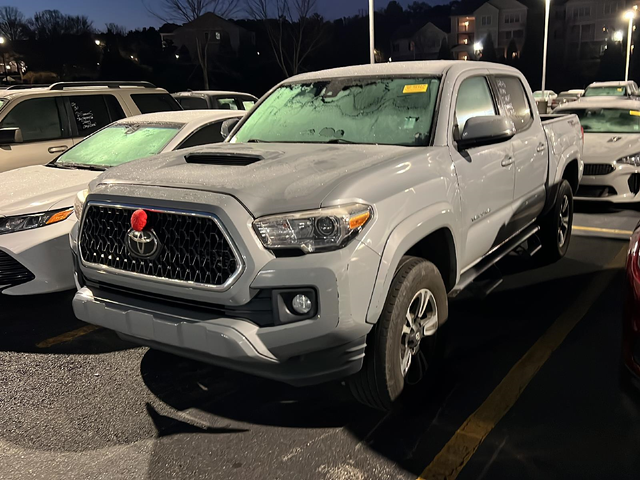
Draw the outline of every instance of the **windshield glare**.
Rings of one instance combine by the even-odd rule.
[[[562,114],[576,114],[580,119],[581,124],[585,132],[594,133],[636,133],[640,131],[640,111],[624,109],[612,109],[595,108],[591,109],[581,109],[563,110]]]
[[[626,96],[626,87],[591,87],[586,90],[584,95],[585,97],[602,96]]]
[[[359,79],[349,78],[281,86],[269,96],[246,121],[231,142],[243,143],[252,141],[298,143],[345,143],[399,145],[405,146],[428,145],[440,80],[436,78],[391,78]]]
[[[164,126],[121,124],[108,127],[89,137],[62,155],[56,160],[56,164],[76,164],[106,167],[111,167],[159,153],[177,134],[181,127],[177,125],[171,126]]]

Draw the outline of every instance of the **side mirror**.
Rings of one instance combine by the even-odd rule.
[[[223,122],[221,126],[221,132],[222,138],[226,140],[235,127],[239,122],[241,118],[232,118]]]
[[[516,134],[516,129],[512,120],[505,116],[480,116],[468,119],[460,138],[457,142],[458,146],[461,150],[500,143],[510,139]]]
[[[5,145],[9,144],[22,143],[23,139],[22,133],[20,128],[16,127],[12,127],[8,128],[0,128],[0,145]]]

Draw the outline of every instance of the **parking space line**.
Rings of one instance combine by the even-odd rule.
[[[583,293],[558,318],[521,359],[514,366],[484,402],[462,425],[422,473],[417,480],[455,479],[460,473],[484,440],[497,424],[516,402],[524,390],[540,369],[573,329],[588,312],[608,286],[616,273],[614,269],[623,266],[627,251],[625,246],[605,268],[607,271],[593,278]]]
[[[71,341],[76,338],[87,334],[102,328],[102,327],[94,325],[87,325],[76,330],[68,332],[58,336],[50,338],[41,342],[35,345],[38,348],[47,348],[52,346],[58,344]]]
[[[594,227],[588,227],[578,226],[574,225],[572,228],[579,231],[595,232],[600,233],[604,233],[622,235],[626,235],[630,236],[634,233],[632,231],[615,229],[611,229]]]

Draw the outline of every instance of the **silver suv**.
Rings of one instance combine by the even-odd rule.
[[[47,164],[79,141],[116,120],[136,115],[163,111],[182,110],[181,106],[165,91],[148,82],[61,82],[43,87],[14,86],[0,92],[0,172],[26,166]]]

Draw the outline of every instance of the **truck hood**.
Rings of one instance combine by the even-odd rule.
[[[625,156],[640,152],[640,134],[616,134],[594,133],[585,133],[584,155],[583,156],[584,162],[588,164],[601,163],[610,163]]]
[[[92,192],[100,185],[127,184],[192,189],[231,195],[238,199],[256,217],[277,213],[319,208],[331,192],[342,182],[349,181],[362,170],[387,161],[403,162],[406,158],[425,153],[425,148],[375,145],[275,144],[220,144],[167,153],[115,167],[102,174],[92,185]],[[253,163],[246,165],[229,164],[231,159],[251,158]]]
[[[21,215],[42,212],[55,208],[63,208],[73,206],[74,198],[78,191],[85,189],[89,183],[98,176],[100,172],[84,170],[61,169],[42,166],[31,166],[10,171],[0,174],[0,183],[2,190],[0,197],[0,216],[6,216]]]

